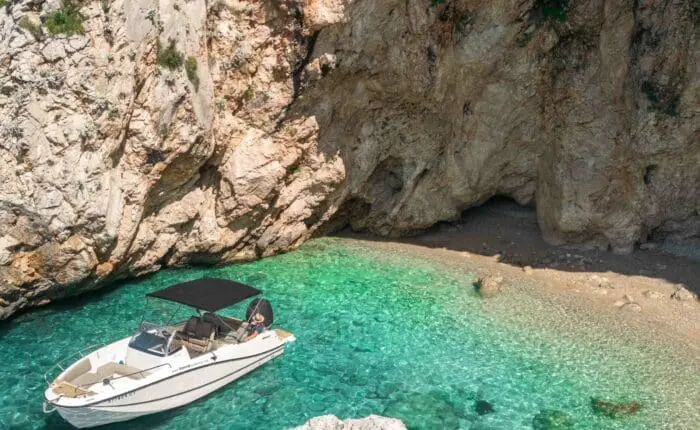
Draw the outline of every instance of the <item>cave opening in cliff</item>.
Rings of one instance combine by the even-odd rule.
[[[532,259],[537,257],[548,246],[542,237],[538,223],[534,202],[526,205],[521,204],[509,196],[497,194],[480,204],[469,207],[463,210],[457,219],[439,223],[427,231],[407,239],[408,241],[433,248],[442,248],[454,251],[466,252],[497,258],[501,261],[521,266],[533,264]]]
[[[459,231],[466,231],[479,236],[490,236],[500,241],[508,236],[521,236],[526,233],[530,233],[540,237],[534,200],[525,206],[509,196],[501,194],[497,194],[480,204],[472,206],[462,211],[459,220],[450,224]]]

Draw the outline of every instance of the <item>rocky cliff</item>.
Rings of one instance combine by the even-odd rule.
[[[144,274],[168,265],[206,264],[249,260],[293,248],[314,234],[347,225],[385,235],[403,235],[452,218],[495,195],[509,196],[522,204],[536,204],[542,232],[550,242],[581,244],[624,251],[650,238],[680,240],[700,236],[700,9],[694,0],[274,0],[254,1],[217,0],[0,0],[0,315],[98,287],[116,279]]]

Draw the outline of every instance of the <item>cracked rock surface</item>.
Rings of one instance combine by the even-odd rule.
[[[543,236],[552,243],[573,243],[625,252],[648,239],[686,241],[700,236],[700,50],[697,4],[690,0],[629,1],[591,0],[573,2],[544,0],[449,1],[439,4],[421,0],[271,0],[256,2],[229,0],[123,0],[82,2],[83,34],[50,34],[46,22],[62,3],[57,0],[15,0],[0,9],[0,316],[171,265],[245,261],[295,248],[312,235],[347,226],[384,235],[407,234],[459,216],[462,211],[499,194],[536,207]],[[171,45],[181,64],[168,68],[164,55]]]

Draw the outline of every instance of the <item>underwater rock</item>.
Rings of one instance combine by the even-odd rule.
[[[532,426],[534,430],[569,430],[574,428],[574,422],[572,418],[568,413],[561,411],[549,409],[545,409],[540,411],[533,419]]]
[[[391,403],[382,411],[382,416],[400,417],[408,428],[459,428],[461,418],[465,418],[465,416],[449,398],[445,393],[438,391],[432,391],[428,393],[398,393]]]
[[[501,292],[501,285],[503,282],[503,278],[500,276],[488,276],[488,275],[478,279],[474,286],[475,290],[484,298],[492,297],[496,295]]]
[[[631,402],[617,403],[595,398],[591,398],[591,407],[596,414],[604,415],[611,418],[618,418],[635,414],[641,410],[642,406],[637,402]]]
[[[495,412],[495,410],[492,404],[486,401],[482,400],[477,400],[475,403],[474,408],[477,414],[480,415],[484,415]]]
[[[312,418],[303,425],[292,430],[406,430],[406,426],[398,419],[384,417],[376,415],[371,415],[365,418],[359,419],[350,419],[342,421],[333,415],[326,415],[318,417]]]

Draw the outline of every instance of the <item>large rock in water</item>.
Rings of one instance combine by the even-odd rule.
[[[362,419],[351,419],[343,421],[332,415],[327,415],[313,418],[301,426],[295,428],[294,430],[406,430],[405,426],[400,420],[373,415],[367,417]]]
[[[574,422],[572,418],[568,413],[561,411],[549,409],[546,409],[539,412],[533,419],[532,426],[534,430],[572,430],[574,427]]]
[[[595,398],[591,398],[591,406],[594,412],[612,418],[619,418],[635,414],[641,410],[642,406],[637,402],[623,402],[617,403]]]
[[[536,203],[544,237],[552,243],[581,243],[624,251],[649,237],[679,239],[700,235],[700,140],[697,135],[700,71],[697,11],[692,1],[628,2],[581,0],[559,8],[534,0],[428,2],[424,0],[333,0],[274,2],[116,0],[82,3],[84,34],[65,36],[30,30],[59,6],[59,1],[18,0],[7,4],[0,16],[0,260],[0,318],[15,311],[169,265],[244,261],[294,248],[316,233],[348,225],[388,236],[409,233],[458,216],[462,210],[500,194],[522,203]],[[166,49],[171,40],[177,53],[198,65],[186,71]]]

